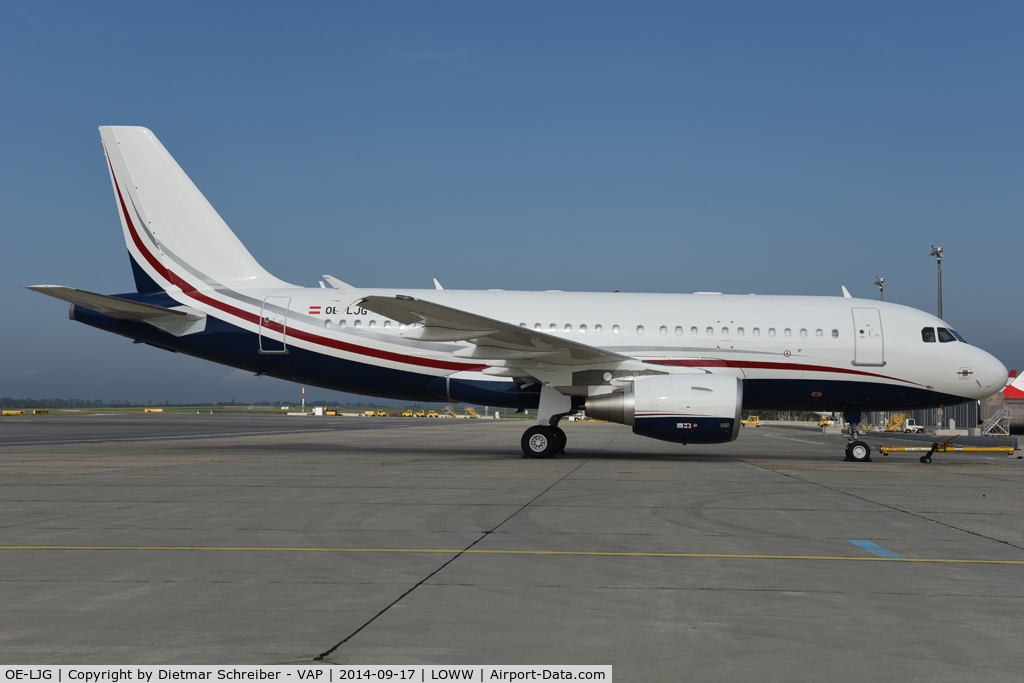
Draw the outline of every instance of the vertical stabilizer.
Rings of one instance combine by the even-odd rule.
[[[1003,397],[1009,399],[1024,399],[1024,374],[1018,376],[1014,370],[1008,378],[1008,382],[1003,391]]]
[[[109,126],[99,128],[108,162],[118,208],[139,291],[175,288],[275,288],[291,286],[271,275],[260,266],[150,130],[140,127]]]

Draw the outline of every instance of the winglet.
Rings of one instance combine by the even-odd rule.
[[[851,294],[850,294],[845,286],[841,286],[844,298],[852,298]]]
[[[366,295],[363,291],[331,276],[324,274],[322,277],[331,287],[341,292],[358,297],[362,297]]]
[[[436,290],[441,290],[445,289],[443,287],[436,278],[433,278],[433,282]]]

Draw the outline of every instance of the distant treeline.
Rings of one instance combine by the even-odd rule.
[[[273,401],[239,402],[233,401],[172,403],[166,400],[162,403],[150,401],[142,402],[132,402],[125,400],[80,399],[74,398],[63,399],[55,398],[46,398],[42,399],[2,397],[0,403],[1,409],[87,409],[143,407],[159,406],[164,407],[192,407],[201,406],[238,407],[251,406],[270,407],[299,405],[297,401]],[[306,407],[323,406],[377,407],[379,404],[361,402],[341,404],[335,401],[317,400],[307,400]],[[413,407],[419,407],[419,403]]]
[[[0,405],[4,409],[23,409],[28,408],[61,409],[68,408],[72,409],[79,408],[93,408],[108,407],[107,403],[99,399],[92,400],[74,399],[34,399],[30,398],[20,399],[9,397],[2,397],[0,400]]]

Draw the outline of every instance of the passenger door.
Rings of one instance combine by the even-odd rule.
[[[854,328],[855,352],[853,365],[880,366],[885,365],[884,356],[884,342],[879,310],[874,308],[852,308]]]

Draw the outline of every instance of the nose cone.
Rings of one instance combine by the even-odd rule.
[[[977,394],[974,398],[981,399],[993,395],[1004,387],[1008,378],[1008,370],[998,359],[984,351],[977,349],[976,358],[971,359],[973,373],[973,377],[976,381],[975,385]]]

